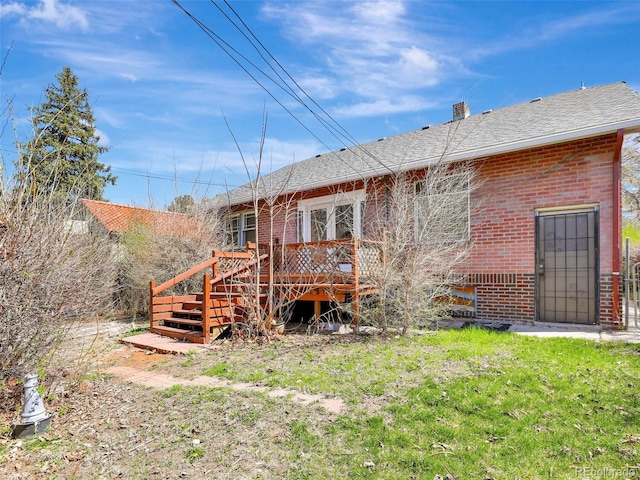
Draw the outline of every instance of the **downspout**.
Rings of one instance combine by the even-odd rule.
[[[617,135],[616,145],[613,158],[613,237],[612,280],[612,323],[616,326],[620,326],[620,307],[619,296],[620,282],[621,260],[621,237],[622,233],[621,220],[621,155],[624,136],[624,129],[618,129]]]

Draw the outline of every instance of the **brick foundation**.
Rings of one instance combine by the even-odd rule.
[[[511,322],[530,324],[536,321],[535,302],[535,274],[502,274],[498,273],[490,274],[470,274],[467,279],[468,283],[476,287],[476,316],[477,320]],[[623,327],[621,312],[621,305],[618,306],[618,321],[614,321],[612,307],[612,275],[601,275],[599,281],[599,301],[600,305],[598,323],[602,328],[611,329],[619,329]],[[621,288],[620,297],[623,302],[623,293]]]

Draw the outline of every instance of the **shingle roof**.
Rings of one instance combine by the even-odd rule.
[[[593,136],[616,131],[622,127],[627,132],[640,130],[640,96],[621,82],[612,84],[571,91],[525,102],[468,117],[462,120],[449,122],[337,151],[327,153],[287,166],[261,178],[259,184],[259,196],[287,193],[405,170],[422,167],[442,159],[450,161],[468,159]],[[233,205],[250,201],[252,197],[250,183],[225,193],[225,203]]]
[[[130,206],[121,205],[102,201],[83,199],[83,203],[89,211],[105,228],[109,232],[123,233],[127,232],[129,228],[137,224],[152,225],[160,233],[173,236],[188,236],[190,232],[195,231],[195,227],[194,220],[188,217],[184,214],[157,210],[153,210]]]

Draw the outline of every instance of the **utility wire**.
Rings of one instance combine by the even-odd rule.
[[[171,1],[180,8],[197,26],[227,55],[257,84],[301,126],[321,144],[330,151],[332,150],[325,142],[306,125],[270,91],[235,57],[224,47],[226,46],[272,82],[295,100],[295,96],[289,92],[280,84],[227,42],[188,11],[176,0]],[[354,171],[355,173],[360,174],[356,168],[338,156],[338,159]],[[367,164],[370,169],[372,165]]]
[[[144,177],[144,178],[153,179],[173,181],[192,184],[221,187],[231,186],[232,187],[237,187],[241,185],[230,185],[227,183],[217,183],[201,180],[194,180],[170,175],[154,174],[137,170],[115,167],[112,166],[111,169],[119,171],[126,175]]]
[[[228,16],[214,0],[211,0],[219,11],[241,32],[263,59],[283,82],[290,88],[302,105],[306,108],[329,130],[345,138],[353,145],[357,146],[370,157],[384,167],[393,173],[393,171],[381,160],[366,149],[361,146],[357,139],[350,134],[340,123],[317,102],[308,93],[295,79],[260,40],[253,32],[227,0],[224,0],[225,5],[229,8],[242,24],[247,31],[264,51],[276,64],[293,83],[297,88],[307,98],[329,119],[331,123],[327,122],[322,118],[301,99],[273,67],[268,60],[264,58],[260,50]],[[343,145],[351,150],[351,145],[347,144],[343,142]]]
[[[232,18],[213,0],[210,1],[245,38],[266,64],[280,80],[290,93],[290,95],[304,107],[316,118],[325,125],[325,128],[333,130],[334,134],[339,141],[343,143],[336,135],[341,134],[336,128],[328,123],[322,118],[311,108],[304,101],[298,94],[287,82],[278,71],[263,54],[254,42]],[[275,61],[276,65],[283,71],[285,75],[289,77],[300,91],[306,95],[313,103],[317,104],[297,83],[286,70],[269,51],[256,36],[235,10],[231,6],[226,0],[225,3],[238,19],[244,28],[271,59]]]
[[[288,108],[266,87],[235,56],[231,54],[229,50],[233,51],[236,54],[295,100],[301,101],[297,95],[287,91],[284,87],[256,65],[244,55],[237,50],[182,6],[178,0],[171,1],[179,8],[227,55],[257,84],[279,105],[300,125],[321,144],[331,151],[332,149],[315,133],[306,125]],[[362,175],[356,168],[338,155],[337,158],[356,173]],[[340,140],[331,129],[326,126],[326,122],[321,122],[339,141]],[[375,170],[370,164],[363,159],[369,168]],[[284,82],[290,90],[292,89]]]

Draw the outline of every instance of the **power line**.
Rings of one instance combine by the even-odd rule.
[[[222,10],[213,0],[211,0],[214,4],[245,37],[264,60],[285,84],[295,95],[302,105],[306,108],[330,131],[338,133],[354,145],[359,146],[358,140],[352,135],[329,113],[317,102],[308,93],[295,79],[288,71],[259,39],[253,32],[227,0],[223,0],[227,6],[239,20],[251,36],[255,39],[258,44],[302,93],[329,119],[331,123],[326,121],[322,118],[301,99],[281,76],[277,72],[275,68],[264,58],[256,46],[226,14]],[[366,149],[360,146],[360,149],[386,169],[391,170],[385,163]],[[350,145],[342,142],[344,146],[350,149]],[[339,141],[341,140],[334,134]],[[335,125],[334,128],[331,124]]]
[[[193,179],[188,179],[170,175],[154,174],[147,172],[137,170],[111,166],[112,170],[123,171],[125,175],[136,176],[152,179],[166,180],[197,185],[201,185],[221,187],[238,187],[240,184],[229,185],[228,183],[217,183],[208,181]]]
[[[351,150],[351,146],[347,145],[337,134],[336,129],[332,127],[306,104],[287,82],[276,72],[282,83],[277,81],[227,42],[181,5],[178,0],[171,0],[177,6],[230,58],[261,88],[297,122],[310,134],[331,152],[332,150],[328,145],[288,108],[237,58],[232,54],[230,50],[279,88],[311,112],[314,116],[340,143]],[[392,170],[360,145],[361,150],[378,163],[390,171]],[[338,155],[338,159],[357,174],[362,174],[356,168]],[[253,42],[243,33],[244,37],[250,42],[254,49],[259,50]],[[226,18],[240,31],[238,25],[225,14]],[[275,71],[274,67],[260,54],[261,58]],[[364,163],[373,170],[372,166],[363,158]],[[312,102],[311,97],[298,86]],[[354,144],[358,143],[352,136],[348,135],[352,139]],[[294,79],[281,67],[292,80]],[[220,10],[220,6],[213,4]],[[343,132],[347,130],[342,127]],[[268,53],[273,59],[272,54]],[[255,37],[252,31],[251,35]]]

